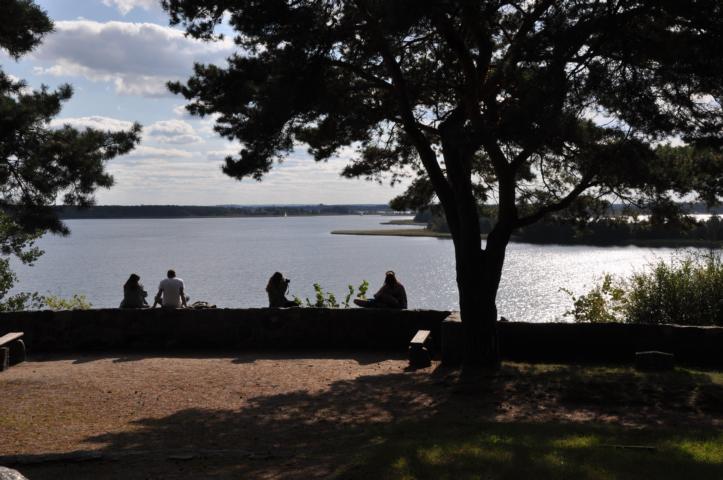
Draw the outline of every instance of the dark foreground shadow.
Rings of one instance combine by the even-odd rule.
[[[720,403],[723,387],[707,375],[682,370],[665,374],[642,375],[630,370],[581,367],[525,367],[506,366],[499,372],[476,372],[461,378],[458,372],[439,368],[433,371],[366,376],[333,383],[328,390],[255,397],[241,410],[185,409],[163,418],[142,418],[126,432],[112,432],[86,439],[90,448],[100,446],[101,458],[82,463],[58,462],[26,466],[20,470],[34,480],[86,479],[276,478],[293,479],[330,478],[374,479],[383,478],[595,479],[680,478],[723,478],[723,434],[720,429]]]

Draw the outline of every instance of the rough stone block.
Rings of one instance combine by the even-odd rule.
[[[658,351],[644,351],[635,353],[635,365],[636,369],[644,371],[661,371],[672,370],[674,367],[674,355],[672,354]]]
[[[16,470],[0,466],[0,480],[27,480],[27,478],[21,474]]]
[[[441,325],[441,338],[442,364],[446,366],[460,366],[463,360],[465,345],[465,339],[464,328],[462,324],[461,319],[458,313],[453,313],[444,320]]]
[[[4,371],[8,369],[9,367],[9,348],[7,347],[0,347],[0,371]]]
[[[25,343],[20,339],[19,339],[8,345],[9,353],[9,365],[11,366],[16,365],[25,361],[26,359],[26,352]]]

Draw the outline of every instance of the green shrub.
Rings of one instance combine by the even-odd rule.
[[[678,255],[668,262],[661,260],[649,266],[645,271],[633,274],[629,279],[618,278],[608,274],[604,275],[601,282],[584,295],[577,297],[567,290],[562,289],[572,297],[574,307],[565,313],[577,322],[619,322],[656,324],[715,325],[723,326],[723,260],[720,252],[711,251],[707,253],[690,253]]]
[[[688,255],[676,258],[669,263],[661,261],[652,266],[651,271],[633,275],[630,282],[627,306],[627,313],[630,323],[672,323],[688,325],[709,325],[713,324],[723,326],[723,260],[720,253],[712,251],[706,254]]]
[[[626,320],[627,292],[624,286],[620,284],[619,280],[609,274],[604,274],[600,284],[592,288],[587,294],[577,297],[570,291],[566,289],[560,289],[570,295],[573,301],[573,309],[565,312],[565,316],[572,316],[576,322],[600,323],[615,322],[622,322]]]
[[[319,283],[314,283],[313,286],[315,293],[314,302],[307,297],[304,302],[298,297],[294,295],[294,302],[299,306],[304,306],[318,308],[340,308],[338,307],[350,308],[352,298],[354,298],[355,289],[352,285],[348,285],[348,291],[340,305],[335,296],[332,292],[325,292]],[[366,293],[369,287],[368,281],[364,280],[359,286],[356,298],[366,299]]]
[[[54,295],[41,297],[41,301],[45,308],[52,310],[87,310],[92,308],[92,304],[86,299],[85,295],[74,294],[71,298],[64,298]]]

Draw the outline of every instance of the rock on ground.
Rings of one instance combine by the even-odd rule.
[[[27,478],[15,470],[0,466],[0,480],[28,480]]]

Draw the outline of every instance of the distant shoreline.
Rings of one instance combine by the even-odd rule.
[[[386,205],[382,204],[365,204],[331,205],[319,204],[315,205],[220,205],[216,206],[170,205],[137,205],[133,206],[111,205],[93,206],[88,208],[66,207],[53,207],[59,218],[64,220],[85,219],[163,219],[186,218],[238,218],[261,217],[296,217],[319,216],[348,215],[387,215],[391,217],[399,216]]]
[[[319,217],[342,216],[359,216],[358,214],[330,213],[322,213],[320,214],[291,214],[287,215],[271,214],[263,214],[219,215],[198,215],[176,216],[125,216],[113,217],[91,216],[84,217],[76,216],[60,216],[60,220],[154,220],[199,219],[221,219],[244,218],[296,218]],[[364,216],[378,216],[383,217],[392,215],[382,213],[364,214]]]

